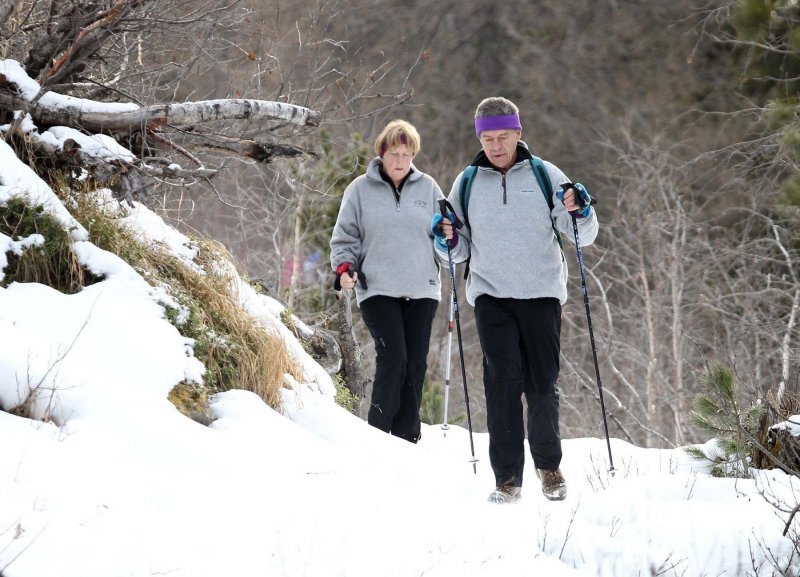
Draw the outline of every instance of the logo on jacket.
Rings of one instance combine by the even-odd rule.
[[[414,205],[417,206],[422,207],[426,207],[427,205],[428,204],[424,201],[420,200],[416,200],[415,202],[414,200]]]

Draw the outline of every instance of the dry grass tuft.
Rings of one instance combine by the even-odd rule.
[[[238,304],[238,295],[230,293],[236,281],[233,275],[238,274],[232,266],[233,260],[223,246],[214,241],[200,241],[198,262],[208,274],[198,275],[191,271],[181,279],[182,283],[203,306],[200,312],[203,324],[210,327],[216,335],[227,335],[233,346],[221,346],[218,340],[210,343],[206,350],[207,359],[222,372],[236,367],[238,386],[226,388],[238,388],[253,391],[273,407],[280,406],[280,390],[284,384],[284,375],[288,373],[298,381],[302,375],[302,370],[291,358],[284,343],[280,337],[269,332]]]
[[[286,384],[285,374],[301,380],[303,371],[291,358],[280,336],[272,333],[241,307],[235,289],[241,279],[232,257],[220,243],[198,240],[199,256],[194,268],[161,246],[144,242],[131,230],[123,225],[118,217],[99,206],[94,195],[72,192],[65,194],[63,188],[61,192],[76,219],[86,228],[93,243],[125,260],[152,285],[164,288],[177,304],[177,308],[167,307],[166,317],[184,336],[194,339],[195,354],[206,366],[204,392],[190,385],[176,387],[170,395],[179,409],[203,419],[200,405],[207,404],[207,394],[232,389],[245,389],[257,394],[276,410],[282,407],[280,391]],[[21,256],[12,255],[5,269],[4,286],[13,281],[42,283],[66,293],[74,293],[98,278],[81,267],[72,250],[71,238],[57,220],[44,213],[41,207],[29,207],[22,199],[13,199],[0,208],[0,231],[13,238],[24,238],[34,234],[42,234],[44,245],[26,249]]]
[[[238,304],[238,295],[232,293],[237,273],[231,256],[218,242],[198,240],[199,255],[197,260],[203,272],[199,272],[160,246],[145,244],[115,218],[89,203],[83,202],[77,217],[89,232],[92,242],[124,259],[150,283],[165,288],[173,299],[181,304],[182,310],[167,310],[167,316],[182,334],[195,340],[195,354],[206,366],[205,384],[210,393],[238,388],[258,393],[272,408],[281,408],[280,390],[285,384],[285,373],[299,379],[303,370],[290,358],[284,343],[279,336],[272,334]]]

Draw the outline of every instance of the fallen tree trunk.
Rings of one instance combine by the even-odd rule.
[[[4,76],[0,75],[0,108],[27,111],[37,124],[59,125],[82,129],[92,132],[119,132],[130,133],[152,130],[165,125],[178,126],[187,126],[217,121],[251,119],[278,120],[301,126],[318,126],[320,121],[320,114],[307,108],[278,102],[244,99],[226,99],[154,105],[131,110],[116,111],[86,110],[77,103],[73,105],[66,101],[59,107],[43,104],[42,99],[33,104],[9,89],[13,85],[7,82]]]

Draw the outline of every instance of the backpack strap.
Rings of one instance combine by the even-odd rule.
[[[461,183],[461,203],[464,216],[464,222],[468,228],[469,226],[468,207],[472,182],[477,172],[478,167],[474,165],[471,165],[466,167],[463,171]]]
[[[468,208],[472,183],[479,167],[471,165],[465,168],[462,172],[462,176],[460,192],[461,202],[464,219],[464,224],[469,228],[469,223]],[[466,280],[469,274],[471,256],[466,258],[463,276],[464,280]]]
[[[552,199],[553,193],[551,181],[541,158],[532,155],[530,162],[532,169],[550,210],[551,212],[555,206]],[[551,217],[551,225],[556,239],[563,253],[563,242],[560,233],[555,226],[555,222]]]

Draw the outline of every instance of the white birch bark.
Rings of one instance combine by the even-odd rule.
[[[27,100],[9,91],[7,85],[0,77],[0,107],[12,110],[22,110],[28,112],[37,123],[68,126],[87,130],[91,132],[110,131],[138,132],[166,125],[183,126],[219,121],[242,120],[278,120],[301,126],[317,126],[320,121],[320,114],[307,108],[290,104],[250,99],[222,99],[182,103],[160,104],[124,111],[86,111],[77,106],[51,107],[42,104],[42,99],[31,106]]]

